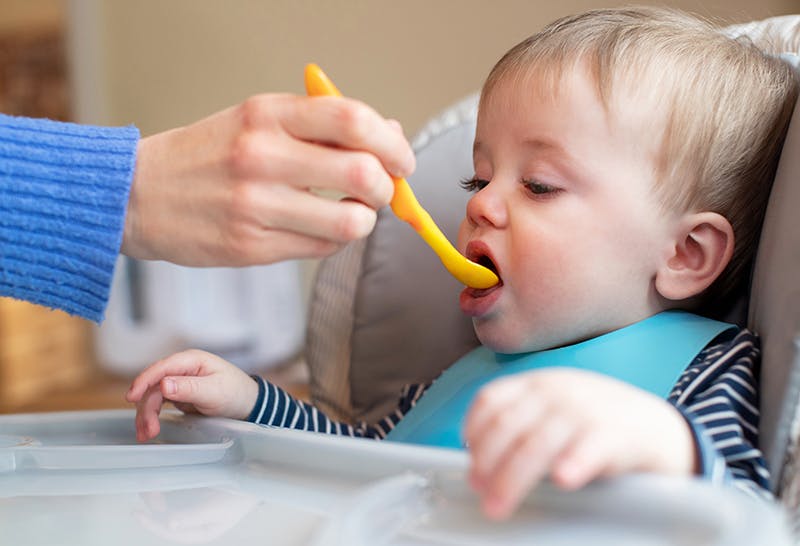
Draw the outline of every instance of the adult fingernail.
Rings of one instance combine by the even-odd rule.
[[[396,177],[406,177],[410,175],[414,171],[416,164],[415,156],[410,152],[406,157],[401,166],[402,173]]]
[[[172,379],[164,379],[162,383],[163,388],[165,394],[169,395],[177,393],[177,387],[176,382]]]
[[[407,157],[408,164],[409,170],[409,174],[413,172],[415,170],[416,164],[416,159],[415,155],[413,151],[410,151]]]
[[[393,177],[398,178],[404,178],[412,174],[415,169],[416,165],[416,160],[413,152],[409,152],[399,165],[388,170]]]

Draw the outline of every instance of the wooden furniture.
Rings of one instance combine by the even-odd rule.
[[[0,298],[0,411],[10,411],[42,400],[54,392],[75,389],[86,383],[92,375],[95,367],[91,344],[91,332],[89,323],[81,319],[35,305],[7,298]]]

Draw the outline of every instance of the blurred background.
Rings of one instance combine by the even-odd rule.
[[[307,62],[319,62],[347,95],[363,99],[385,115],[399,119],[409,137],[441,109],[478,89],[492,64],[511,46],[559,16],[588,9],[631,3],[594,0],[533,1],[529,0],[407,0],[400,2],[385,0],[239,0],[232,2],[197,0],[0,0],[0,112],[104,125],[136,124],[145,135],[192,122],[262,91],[303,93],[302,70]],[[247,370],[264,374],[302,396],[305,379],[301,354],[304,312],[316,263],[304,262],[244,270],[190,270],[161,263],[142,263],[121,259],[105,324],[99,329],[86,321],[22,302],[0,298],[0,412],[126,407],[123,397],[130,377],[154,359],[186,346],[203,347],[223,354]],[[799,11],[798,0],[676,0],[644,3],[677,6],[729,24]]]

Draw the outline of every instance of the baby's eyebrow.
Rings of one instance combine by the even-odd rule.
[[[531,137],[523,140],[522,143],[524,147],[532,148],[539,151],[552,151],[553,153],[566,159],[571,159],[571,155],[567,151],[559,142],[551,139],[539,137]],[[475,139],[473,146],[473,154],[474,154],[486,151],[486,146],[482,141]]]
[[[584,169],[581,168],[581,163],[562,143],[555,139],[539,136],[533,136],[523,139],[521,143],[523,148],[530,151],[562,173],[565,178],[576,182],[581,179],[581,174],[585,174]],[[484,141],[476,139],[473,145],[473,158],[485,157],[488,153],[488,147]]]
[[[536,137],[523,140],[522,144],[526,147],[532,148],[538,151],[550,151],[557,155],[562,157],[565,159],[571,159],[571,156],[567,150],[558,142],[550,139]]]

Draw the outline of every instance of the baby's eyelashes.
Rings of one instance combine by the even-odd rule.
[[[464,189],[470,192],[475,192],[479,191],[488,185],[490,181],[483,179],[481,179],[475,176],[459,180],[459,185]]]
[[[538,197],[550,197],[562,191],[562,189],[540,181],[536,179],[521,179],[521,184],[526,187],[527,191],[531,194]],[[474,176],[473,177],[461,179],[458,184],[464,189],[470,192],[477,192],[485,188],[491,181]]]
[[[543,182],[541,182],[535,179],[527,179],[522,181],[522,183],[526,188],[529,193],[538,198],[547,197],[552,197],[561,192],[562,189]]]

